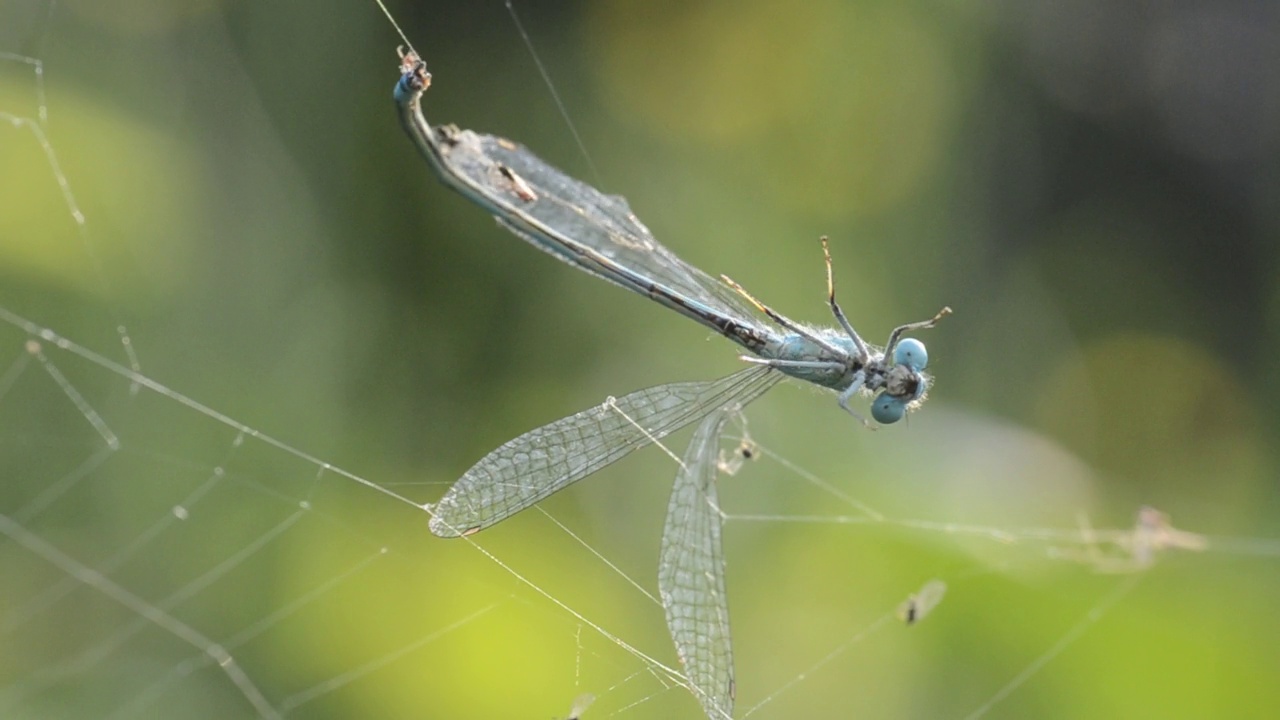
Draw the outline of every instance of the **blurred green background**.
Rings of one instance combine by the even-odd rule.
[[[891,518],[998,528],[1128,527],[1143,503],[1168,511],[1178,526],[1219,537],[1280,538],[1276,443],[1280,382],[1269,361],[1280,348],[1280,13],[1266,3],[948,2],[520,2],[515,6],[590,154],[584,158],[501,1],[388,3],[435,76],[423,106],[430,119],[513,137],[571,174],[625,197],[663,243],[710,274],[726,273],[785,314],[826,324],[820,235],[830,235],[844,308],[870,338],[950,304],[956,314],[926,335],[937,385],[927,406],[905,425],[864,433],[825,394],[786,384],[751,407],[751,433],[761,444]],[[398,126],[391,100],[399,39],[372,0],[304,3],[7,0],[0,8],[0,51],[43,60],[43,106],[31,65],[0,58],[0,112],[32,122],[0,125],[0,307],[126,364],[116,326],[124,322],[145,375],[287,445],[419,502],[431,501],[486,451],[525,430],[644,385],[715,377],[740,368],[735,349],[691,322],[538,254],[435,181]],[[424,513],[227,425],[46,343],[47,358],[122,442],[114,453],[26,346],[27,332],[0,326],[0,513],[213,641],[231,644],[242,669],[277,709],[305,718],[545,718],[564,715],[580,693],[600,696],[587,717],[696,718],[701,711],[685,690],[664,688],[640,661],[467,544],[430,537]],[[740,715],[783,688],[756,717],[963,718],[981,707],[1128,581],[1053,557],[1054,546],[893,525],[730,521],[725,529]],[[1238,541],[1166,558],[1051,662],[987,713],[986,718],[1271,718],[1280,713],[1280,557],[1275,543]],[[242,692],[173,633],[148,625],[114,642],[140,615],[83,587],[50,599],[69,574],[12,538],[0,546],[0,717],[255,717]],[[546,502],[548,516],[533,510],[475,538],[503,564],[621,640],[669,666],[676,662],[659,607],[587,550],[592,549],[650,592],[673,462],[648,450]],[[727,513],[851,517],[857,510],[768,458],[719,484]],[[932,576],[949,581],[947,601],[922,625],[859,634]]]

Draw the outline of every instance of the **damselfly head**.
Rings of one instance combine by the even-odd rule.
[[[915,409],[924,401],[929,385],[929,376],[919,370],[904,364],[898,364],[889,369],[885,374],[885,389],[876,396],[871,405],[871,415],[880,424],[892,424],[898,422],[910,411]]]

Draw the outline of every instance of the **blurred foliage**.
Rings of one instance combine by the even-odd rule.
[[[513,137],[572,174],[626,198],[662,242],[709,273],[726,273],[792,318],[827,323],[819,235],[830,235],[842,301],[857,328],[873,338],[949,304],[957,312],[927,336],[937,382],[929,404],[904,427],[861,433],[828,396],[783,386],[752,407],[751,432],[762,444],[891,517],[1001,528],[1126,526],[1142,503],[1168,511],[1179,526],[1216,535],[1280,538],[1276,445],[1280,382],[1267,360],[1280,350],[1280,16],[1265,2],[1151,4],[1081,0],[997,4],[898,2],[516,2],[516,8],[591,158],[584,156],[501,1],[388,3],[435,77],[423,105],[430,119]],[[669,312],[545,258],[438,184],[401,133],[391,102],[400,39],[372,0],[300,3],[9,0],[0,9],[0,51],[43,60],[43,105],[31,65],[0,57],[0,111],[29,122],[0,125],[0,306],[127,365],[116,326],[125,323],[144,375],[321,460],[424,503],[494,446],[527,429],[640,386],[721,375],[739,367],[733,347]],[[423,513],[223,424],[50,346],[49,358],[122,441],[122,450],[77,476],[103,440],[27,351],[25,332],[4,327],[0,377],[0,512],[92,568],[147,537],[112,580],[220,642],[332,580],[345,579],[235,654],[272,703],[379,661],[376,671],[320,691],[292,717],[551,718],[588,690],[601,717],[650,695],[622,717],[698,717],[697,704],[683,691],[665,692],[637,660],[464,543],[431,538]],[[762,717],[965,718],[1107,598],[1119,580],[1048,558],[1045,547],[883,525],[730,522],[726,530],[740,710],[807,673],[758,713]],[[1273,717],[1280,708],[1276,558],[1213,553],[1169,557],[1066,651],[990,711],[991,718]],[[17,626],[10,620],[68,574],[12,541],[1,546],[0,716],[100,718],[168,678],[141,718],[246,717],[253,711],[222,672],[179,665],[196,652],[166,631],[144,630],[108,657],[58,675],[85,645],[139,619],[99,593],[81,590]],[[622,640],[670,666],[675,662],[659,608],[535,510],[477,538],[500,561]],[[648,451],[547,502],[548,512],[651,592],[671,461]],[[761,462],[721,486],[727,511],[758,514],[854,514],[780,465]],[[952,584],[946,601],[919,629],[884,628],[810,673],[811,666],[936,574]],[[173,593],[284,523],[279,535],[190,598]],[[157,520],[218,474],[187,520],[148,537]]]

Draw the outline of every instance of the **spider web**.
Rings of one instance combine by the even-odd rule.
[[[622,299],[559,267],[564,289],[524,276],[535,262],[505,237],[494,240],[506,282],[564,296],[527,308],[500,297],[495,309],[471,309],[479,255],[459,255],[414,281],[441,285],[426,305],[400,308],[402,288],[373,286],[375,273],[417,257],[369,249],[406,231],[383,218],[405,204],[462,204],[431,188],[396,128],[389,100],[395,56],[356,57],[388,42],[381,16],[359,2],[287,32],[250,13],[221,15],[214,5],[178,9],[17,2],[0,12],[0,191],[6,275],[0,290],[0,454],[6,472],[0,512],[0,715],[7,717],[562,717],[590,693],[586,717],[701,717],[674,655],[656,594],[656,556],[674,460],[660,450],[644,453],[487,532],[453,542],[431,537],[424,508],[482,451],[527,428],[644,384],[692,377],[685,362],[665,362],[675,325],[618,335],[646,340],[662,376],[625,355],[557,371],[562,346],[493,364],[483,344],[470,349],[482,369],[466,374],[468,325],[519,336],[522,321]],[[726,472],[719,479],[738,690],[735,716],[978,717],[1264,717],[1278,705],[1272,604],[1280,585],[1274,465],[1260,426],[1229,419],[1196,427],[1216,441],[1189,468],[1156,462],[1166,488],[1117,483],[1052,435],[947,402],[948,387],[963,382],[943,369],[938,394],[906,428],[856,432],[828,398],[776,388],[725,441]],[[323,110],[333,129],[306,135],[265,89],[306,74],[341,76],[342,62],[364,76],[327,96],[385,107],[386,122],[368,129]],[[1149,502],[1204,539],[1204,547],[1135,549],[1134,515]],[[344,27],[369,34],[329,61],[292,58],[288,41],[301,33],[309,44]],[[369,204],[327,209],[336,173],[378,176]],[[465,226],[478,238],[498,235],[479,213],[424,218],[433,246]],[[911,627],[902,621],[903,603],[934,577],[946,582],[946,598]],[[355,152],[322,142],[358,130],[393,165],[373,171]],[[643,328],[656,308],[624,305],[608,324]],[[477,83],[487,70],[448,60],[444,41],[427,56]],[[723,348],[690,349],[706,376],[725,370]],[[493,375],[536,376],[545,369],[559,384],[518,387]],[[1066,372],[1056,398],[1095,391]],[[756,442],[751,462],[733,454],[747,436]],[[270,47],[282,67],[252,62]],[[301,89],[288,102],[314,103]],[[273,42],[251,44],[254,28]]]

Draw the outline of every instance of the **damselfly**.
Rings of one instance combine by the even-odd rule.
[[[535,429],[497,448],[467,471],[431,509],[430,529],[439,536],[458,536],[487,528],[630,453],[722,408],[741,408],[787,375],[837,391],[839,405],[862,423],[870,425],[849,403],[857,393],[873,395],[870,415],[881,424],[894,423],[923,402],[929,383],[925,345],[904,332],[932,327],[951,310],[945,307],[931,319],[893,328],[883,350],[862,340],[836,301],[830,254],[824,237],[828,303],[839,327],[815,329],[796,323],[759,301],[727,277],[717,280],[685,262],[655,240],[621,196],[605,194],[553,168],[515,142],[450,126],[430,126],[419,105],[432,77],[416,53],[402,53],[401,76],[394,93],[402,125],[442,181],[494,215],[500,224],[532,245],[591,274],[648,297],[738,343],[750,353],[741,357],[752,366],[716,381],[668,384],[641,390]]]

